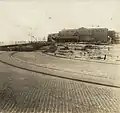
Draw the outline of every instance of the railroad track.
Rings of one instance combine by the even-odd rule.
[[[97,82],[89,80],[82,79],[73,77],[63,76],[56,75],[52,73],[53,74],[45,72],[44,72],[33,70],[30,69],[17,66],[15,66],[15,67],[26,70],[34,72],[39,73],[50,76],[57,77],[64,79],[73,80],[74,81],[83,82],[87,83],[92,84],[103,86],[116,88],[120,88],[120,86],[118,85],[104,84],[106,83]],[[81,73],[74,72],[62,69],[60,69],[52,68],[41,65],[35,65],[34,63],[30,63],[23,60],[17,58],[17,59],[13,56],[16,52],[12,53],[9,55],[12,59],[13,59],[18,61],[27,63],[31,65],[33,65],[39,67],[46,68],[51,70],[55,70],[65,72],[71,73],[75,74],[73,73],[80,74],[84,74],[85,76],[88,75],[89,77],[93,77],[94,75],[89,74]],[[12,66],[14,65],[8,64]]]

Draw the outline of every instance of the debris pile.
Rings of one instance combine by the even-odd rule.
[[[120,57],[119,51],[118,49],[120,48],[118,44],[117,47],[114,45],[99,45],[87,44],[71,43],[67,43],[61,44],[63,43],[59,44],[61,43],[58,44],[55,44],[48,47],[47,52],[48,53],[50,53],[51,55],[51,53],[56,56],[63,56],[63,57],[76,59],[77,57],[77,59],[96,60],[100,60],[115,61],[120,61],[119,55]]]

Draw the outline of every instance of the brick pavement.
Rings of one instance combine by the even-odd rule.
[[[15,68],[0,64],[0,72],[2,75],[0,74],[0,82],[1,86],[3,82],[3,79],[9,82],[8,75],[10,79],[11,77],[11,87],[13,90],[16,96],[17,103],[16,104],[13,100],[9,99],[5,102],[4,100],[0,101],[0,107],[3,112],[3,113],[10,112],[14,112],[16,111],[17,113],[22,112],[26,113],[24,112],[31,113],[29,112],[40,113],[119,113],[120,103],[120,98],[119,93],[120,95],[120,90],[118,89],[111,88],[102,86],[98,86],[90,84],[72,81],[73,80],[67,80],[59,78],[52,77],[46,76],[40,74],[32,73],[31,72]]]

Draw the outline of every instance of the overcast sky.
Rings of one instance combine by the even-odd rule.
[[[42,1],[38,0],[24,0],[18,1],[12,0],[8,2],[7,0],[1,0],[0,3],[0,40],[3,41],[10,43],[13,41],[18,40],[28,40],[32,39],[28,35],[29,31],[30,32],[37,37],[42,39],[43,37],[48,35],[49,33],[53,33],[58,31],[64,28],[73,28],[86,27],[90,27],[99,25],[101,27],[105,27],[113,29],[117,31],[120,31],[120,4],[119,0],[70,0],[58,0],[50,0],[45,0]]]

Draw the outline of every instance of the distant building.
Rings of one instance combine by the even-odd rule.
[[[119,37],[114,35],[116,34],[115,33],[117,32],[113,31],[110,31],[106,28],[88,28],[80,27],[82,28],[74,29],[66,29],[62,30],[57,33],[48,35],[48,41],[54,41],[52,40],[59,42],[93,42],[106,43],[110,42],[110,41],[115,39],[115,37]],[[117,41],[119,39],[117,38],[116,38]]]
[[[66,36],[74,36],[75,32],[76,34],[76,29],[65,29],[61,31],[59,31],[59,36],[63,37]]]
[[[115,44],[120,43],[120,33],[118,32],[116,32],[115,34],[115,38],[114,36],[112,40],[113,40],[113,43],[117,43]]]
[[[77,31],[81,37],[82,36],[84,35],[85,36],[91,36],[92,34],[92,30],[91,29],[87,29],[87,28],[82,27],[78,29],[77,30]]]
[[[94,38],[94,41],[99,42],[97,41],[103,42],[104,42],[104,43],[108,41],[108,29],[106,28],[93,28],[91,29],[92,33],[92,37]]]
[[[115,36],[115,34],[116,32],[112,30],[113,31],[109,30],[108,32],[108,36],[110,36],[112,38],[116,37]]]

